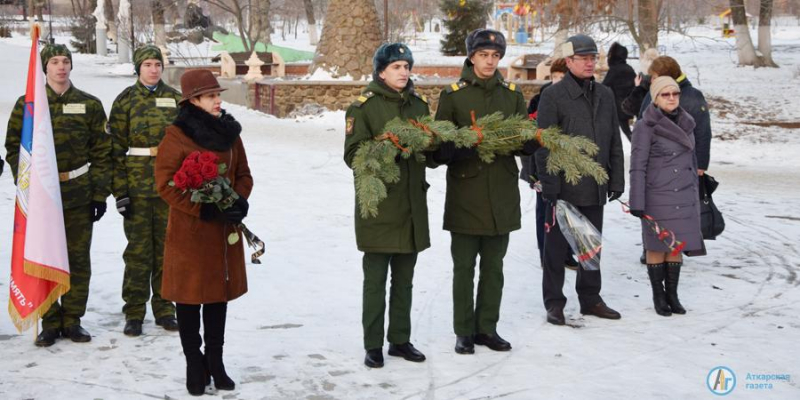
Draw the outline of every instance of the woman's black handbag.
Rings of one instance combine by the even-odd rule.
[[[717,236],[723,232],[725,227],[725,223],[722,214],[715,205],[711,195],[715,191],[719,184],[715,179],[707,174],[705,174],[699,177],[699,186],[701,221],[701,227],[702,235],[705,240],[715,240]]]

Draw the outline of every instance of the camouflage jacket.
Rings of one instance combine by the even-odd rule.
[[[164,129],[173,122],[178,113],[177,103],[181,98],[181,94],[173,88],[160,81],[155,91],[150,91],[138,80],[134,85],[127,88],[115,99],[109,117],[108,128],[112,138],[113,177],[112,190],[115,197],[128,196],[132,197],[153,198],[159,197],[155,187],[154,167],[155,156],[128,155],[129,148],[157,148],[164,135]]]
[[[59,97],[48,84],[46,88],[53,130],[58,172],[67,172],[79,169],[89,163],[89,172],[60,183],[62,203],[64,209],[87,205],[92,201],[104,202],[110,193],[111,171],[111,139],[105,132],[106,114],[99,99],[72,86]],[[5,144],[8,162],[16,183],[25,99],[22,95],[17,101],[9,119]]]

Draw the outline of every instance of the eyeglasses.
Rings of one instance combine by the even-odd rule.
[[[573,56],[571,57],[573,61],[579,61],[585,63],[592,63],[597,62],[598,58],[596,55],[591,55],[587,56]]]
[[[681,94],[680,92],[671,92],[667,93],[660,93],[659,96],[664,99],[671,98],[679,98]]]

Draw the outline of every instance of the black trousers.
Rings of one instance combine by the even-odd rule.
[[[545,234],[543,255],[543,295],[545,308],[549,310],[553,307],[564,307],[567,300],[563,293],[563,286],[565,278],[564,261],[571,250],[569,245],[558,226],[554,226]],[[588,271],[579,266],[577,273],[576,289],[581,307],[590,307],[600,302],[601,276],[600,271]],[[576,207],[593,223],[598,230],[602,233],[603,211],[603,206]],[[547,205],[545,213],[546,220],[549,224],[553,219],[554,206]]]

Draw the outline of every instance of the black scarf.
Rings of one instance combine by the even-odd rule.
[[[193,104],[187,101],[182,105],[178,115],[173,124],[180,128],[190,139],[203,148],[215,151],[227,151],[232,147],[241,132],[241,125],[230,115],[223,110],[221,115],[217,117],[199,108]]]

